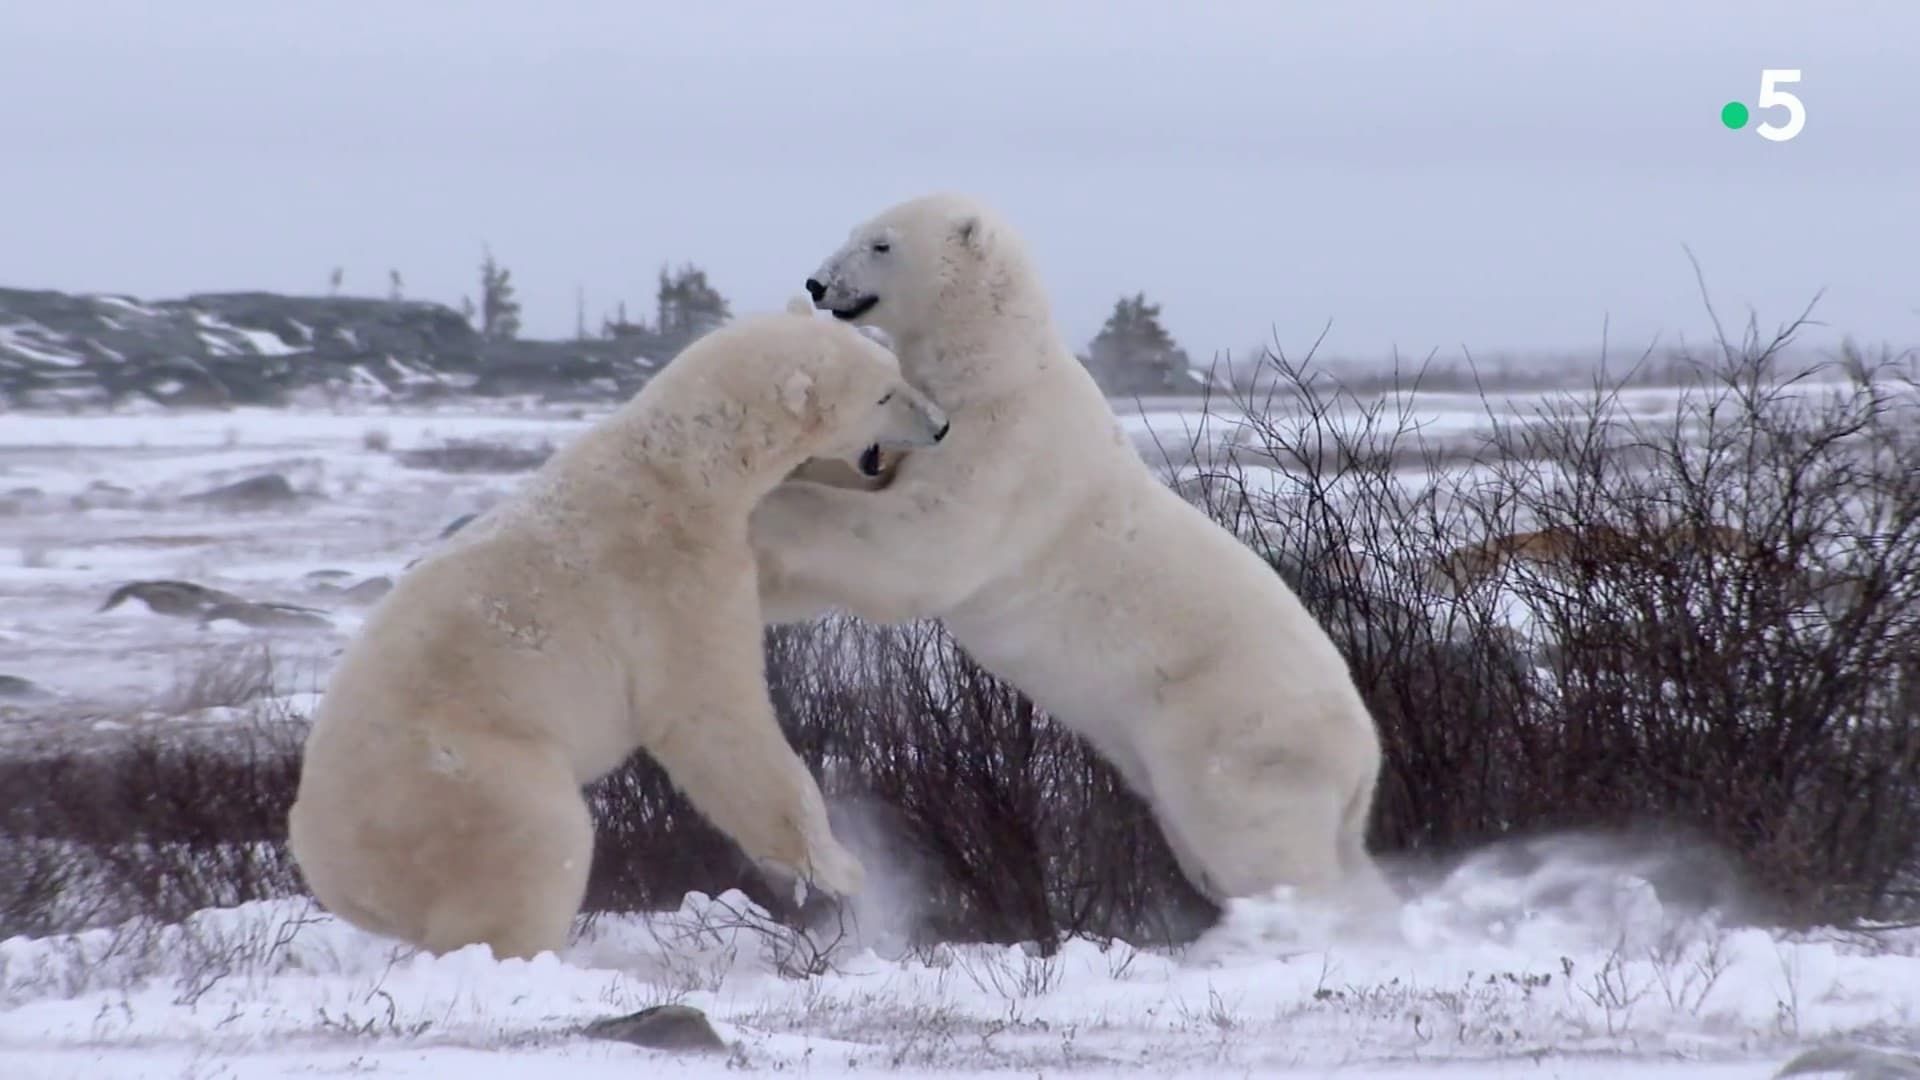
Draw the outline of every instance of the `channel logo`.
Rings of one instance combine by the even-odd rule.
[[[1797,83],[1801,78],[1800,69],[1762,69],[1759,92],[1753,108],[1738,100],[1727,102],[1720,111],[1721,121],[1726,128],[1737,131],[1747,127],[1753,112],[1780,108],[1786,110],[1785,122],[1778,125],[1766,119],[1753,128],[1758,134],[1771,141],[1782,142],[1792,139],[1800,133],[1806,122],[1805,104],[1794,93],[1780,88],[1782,84]]]

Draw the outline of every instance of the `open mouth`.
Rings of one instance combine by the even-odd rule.
[[[870,311],[879,302],[879,297],[875,295],[870,295],[862,298],[847,307],[831,309],[833,316],[838,319],[845,321],[856,319]]]
[[[882,475],[884,463],[881,447],[877,443],[869,446],[861,453],[857,461],[857,468],[861,475],[870,478],[876,478]]]

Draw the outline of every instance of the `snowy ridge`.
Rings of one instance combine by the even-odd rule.
[[[469,391],[480,394],[589,390],[608,396],[630,395],[654,364],[641,343],[595,339],[575,342],[483,341],[466,319],[442,304],[354,297],[296,297],[262,293],[204,294],[150,303],[115,295],[82,295],[0,288],[0,409],[111,408],[138,401],[193,407],[283,403],[316,390],[330,400],[385,400]]]

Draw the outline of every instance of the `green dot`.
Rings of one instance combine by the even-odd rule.
[[[1749,111],[1746,105],[1738,101],[1733,101],[1726,104],[1720,112],[1721,121],[1728,129],[1737,130],[1745,126],[1749,119]]]

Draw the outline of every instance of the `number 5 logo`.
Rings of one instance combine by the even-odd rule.
[[[1791,92],[1779,88],[1778,84],[1799,82],[1801,77],[1800,69],[1762,69],[1761,86],[1756,105],[1763,110],[1778,106],[1788,109],[1788,118],[1784,126],[1765,121],[1756,127],[1758,134],[1771,141],[1787,141],[1799,134],[1806,121],[1805,107],[1799,98]]]

